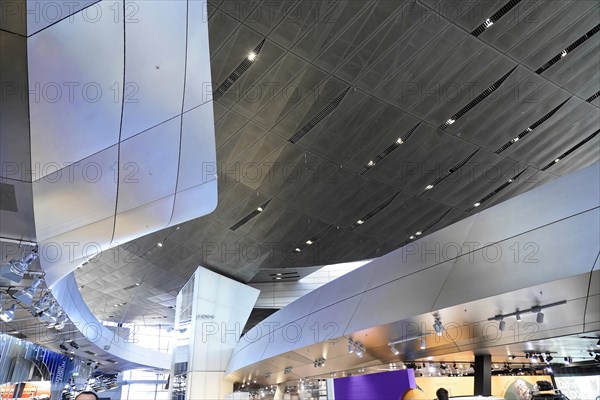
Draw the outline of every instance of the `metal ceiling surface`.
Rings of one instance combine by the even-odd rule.
[[[418,231],[428,234],[474,213],[595,162],[599,158],[600,99],[587,100],[600,90],[600,34],[595,34],[539,75],[534,71],[596,27],[600,18],[600,4],[588,0],[522,1],[477,37],[470,33],[504,5],[504,1],[314,1],[248,2],[208,1],[210,50],[213,90],[225,83],[230,87],[214,103],[218,166],[210,165],[199,173],[218,173],[219,196],[217,209],[211,214],[138,239],[104,252],[75,272],[86,303],[100,319],[123,321],[173,320],[174,297],[199,264],[243,282],[271,281],[268,272],[297,272],[298,279],[312,272],[311,266],[379,257],[397,248]],[[361,174],[363,167],[416,126],[407,140]],[[596,132],[592,138],[545,171],[541,169]],[[424,188],[472,155],[467,162],[428,191]],[[523,131],[527,134],[498,155],[495,151]],[[249,68],[241,65],[256,48],[261,48]],[[439,129],[465,107],[469,109],[444,129]],[[491,93],[485,92],[507,74],[506,79]],[[495,191],[477,209],[472,206]],[[547,120],[543,118],[564,102]],[[112,307],[126,301],[127,307]],[[471,104],[483,95],[483,101]]]

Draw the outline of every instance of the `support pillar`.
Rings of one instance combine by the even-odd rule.
[[[483,396],[491,396],[491,355],[475,355],[474,380],[474,395]]]

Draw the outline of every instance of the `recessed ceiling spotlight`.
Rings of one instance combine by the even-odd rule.
[[[415,238],[415,236],[411,235],[410,238],[411,240]]]
[[[278,273],[275,275],[280,276],[282,275],[282,273]]]
[[[361,225],[362,224],[365,222],[361,219],[360,218],[357,222],[357,224]]]
[[[157,243],[158,248],[159,247],[163,247],[163,246],[162,242],[158,242],[160,243]]]
[[[490,19],[488,17],[484,23],[486,28],[488,28],[492,26],[494,22]]]
[[[370,167],[374,165],[375,163],[371,160],[370,160],[367,165]]]
[[[247,58],[248,58],[249,61],[254,61],[256,58],[257,54],[252,51],[252,52],[249,53]]]
[[[473,207],[478,207],[482,204],[479,202],[475,202],[477,203],[474,203]]]
[[[445,122],[449,125],[451,125],[456,122],[456,120],[451,118],[449,119]]]
[[[554,161],[554,163],[558,163],[560,160],[560,158],[556,158]]]
[[[398,138],[396,142],[398,144],[403,144],[403,142],[402,138]]]
[[[508,180],[508,183],[512,183],[513,181],[512,177],[511,179]]]
[[[418,231],[414,234],[417,236],[421,235],[423,233],[420,231]]]
[[[295,252],[299,252],[302,250],[299,248],[295,248]]]
[[[519,141],[519,137],[516,137],[511,140],[514,142],[515,142]]]
[[[308,240],[307,239],[306,244],[309,245],[313,244],[313,241],[312,240]]]
[[[283,277],[277,277],[274,279],[279,280],[283,279],[281,278]]]
[[[434,186],[430,184],[426,186],[425,189],[425,190],[429,190],[433,188]]]
[[[561,58],[562,58],[566,57],[568,53],[567,50],[563,50],[561,53]]]
[[[257,210],[258,212],[262,212],[263,210],[263,208],[262,207],[258,207]]]

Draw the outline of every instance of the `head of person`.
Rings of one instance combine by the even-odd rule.
[[[448,391],[444,388],[439,388],[436,392],[436,396],[438,400],[448,400]]]
[[[75,397],[75,400],[99,400],[99,398],[96,393],[89,391],[84,391],[80,393]]]

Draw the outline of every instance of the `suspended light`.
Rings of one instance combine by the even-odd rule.
[[[13,297],[25,306],[29,308],[32,304],[33,299],[39,290],[39,287],[43,281],[42,279],[38,277],[34,281],[30,286],[17,292]]]
[[[541,310],[537,313],[536,320],[536,322],[540,324],[544,322],[544,315]]]
[[[5,322],[9,322],[13,320],[15,316],[16,306],[14,302],[11,307],[6,310],[1,314],[0,315],[0,319]]]
[[[504,331],[506,326],[506,323],[502,318],[499,323],[499,329],[500,331]]]
[[[394,345],[390,346],[390,349],[395,356],[396,354],[396,356],[400,354],[400,351],[395,347],[397,346]]]
[[[20,260],[11,260],[7,263],[0,265],[0,277],[9,280],[13,282],[20,283],[23,278],[24,274],[28,272],[30,266],[37,257],[38,256],[36,252],[31,252],[24,257]]]
[[[440,336],[442,335],[443,327],[439,318],[440,317],[436,317],[434,322],[433,327],[437,335]]]

